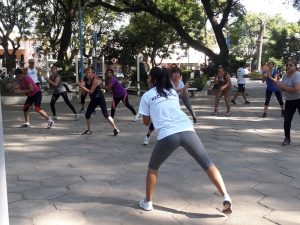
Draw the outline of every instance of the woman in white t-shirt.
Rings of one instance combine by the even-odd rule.
[[[273,80],[279,88],[283,91],[285,91],[285,98],[286,98],[284,114],[284,129],[285,137],[283,142],[282,143],[283,146],[289,145],[291,142],[290,134],[291,126],[291,122],[296,111],[297,109],[300,115],[300,73],[297,69],[297,61],[294,59],[290,59],[287,64],[287,73],[283,76],[282,81],[277,80],[273,79]]]
[[[224,198],[223,203],[224,207],[223,212],[227,214],[232,213],[232,203],[227,191],[221,175],[219,171],[210,159],[200,139],[197,135],[193,127],[192,123],[184,112],[180,108],[178,94],[172,87],[168,74],[168,70],[155,67],[151,69],[147,80],[149,84],[153,84],[153,87],[142,96],[139,109],[139,114],[143,116],[143,121],[146,126],[148,126],[152,120],[154,126],[158,133],[157,143],[152,153],[148,168],[146,186],[146,198],[139,202],[139,206],[147,211],[153,210],[152,200],[154,189],[157,180],[158,170],[162,164],[178,147],[182,146],[198,163],[207,173],[207,174],[220,193]]]
[[[180,98],[192,116],[193,118],[193,122],[196,123],[197,123],[197,119],[194,111],[191,104],[189,99],[189,95],[187,90],[189,87],[189,83],[184,84],[182,80],[182,77],[180,69],[177,67],[173,67],[170,71],[170,76],[171,82],[173,86],[173,89],[175,89],[179,95]]]

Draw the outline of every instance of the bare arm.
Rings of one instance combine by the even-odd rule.
[[[147,116],[143,115],[143,122],[145,126],[149,126],[151,122],[151,120],[150,116]]]

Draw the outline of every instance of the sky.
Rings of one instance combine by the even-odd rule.
[[[288,22],[298,22],[300,19],[300,12],[293,8],[291,4],[289,5],[283,3],[288,1],[280,0],[241,0],[241,2],[245,7],[248,12],[265,13],[269,15],[281,14]]]

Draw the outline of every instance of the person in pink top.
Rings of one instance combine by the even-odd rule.
[[[48,122],[47,129],[51,128],[54,122],[53,121],[44,110],[41,109],[41,107],[42,93],[40,89],[34,82],[30,77],[22,73],[16,74],[19,85],[18,83],[15,88],[15,93],[23,93],[27,95],[28,96],[24,104],[23,108],[25,123],[20,126],[23,127],[28,127],[30,126],[29,119],[29,113],[28,113],[30,106],[34,103],[35,107],[35,111],[37,112],[48,120]]]
[[[105,72],[106,81],[106,85],[100,87],[106,90],[111,90],[113,97],[112,103],[111,106],[111,117],[114,118],[116,108],[120,101],[122,101],[125,106],[133,113],[134,117],[134,121],[137,121],[139,115],[136,112],[133,106],[129,103],[127,90],[126,90],[114,75],[114,71],[111,69],[107,69],[106,74]]]

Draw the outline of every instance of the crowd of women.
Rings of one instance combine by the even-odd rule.
[[[166,159],[181,145],[198,163],[206,172],[212,182],[223,197],[223,213],[232,213],[232,203],[220,173],[209,157],[200,139],[195,132],[192,121],[188,117],[180,108],[179,99],[181,99],[191,115],[194,123],[198,121],[190,102],[188,92],[189,83],[183,83],[180,69],[175,64],[169,69],[154,67],[149,72],[147,81],[149,89],[141,98],[138,114],[129,101],[127,91],[114,75],[114,70],[108,69],[105,74],[105,84],[97,77],[91,67],[85,68],[85,78],[77,83],[82,91],[83,100],[88,94],[91,98],[85,114],[87,129],[81,134],[86,135],[94,134],[91,125],[91,115],[99,105],[103,115],[113,129],[113,135],[117,136],[120,132],[114,121],[117,106],[120,101],[132,112],[135,122],[141,114],[144,124],[150,127],[144,140],[144,144],[149,144],[151,132],[155,129],[158,133],[157,142],[152,153],[148,167],[146,182],[146,197],[138,203],[140,207],[147,211],[153,209],[152,200],[159,168]],[[269,104],[273,92],[274,92],[281,108],[284,119],[284,130],[285,136],[282,146],[289,145],[291,141],[290,133],[292,120],[297,108],[300,115],[300,73],[297,69],[297,62],[292,59],[287,62],[287,73],[280,80],[272,62],[262,71],[263,77],[262,81],[267,83],[264,110],[262,117],[266,117]],[[49,116],[41,107],[42,94],[40,89],[36,71],[30,60],[30,66],[24,71],[20,70],[17,75],[19,82],[15,89],[15,93],[24,93],[28,96],[23,107],[25,122],[21,127],[30,127],[28,110],[34,103],[36,111],[48,120],[47,128],[51,128],[56,118],[57,120],[55,104],[60,95],[74,114],[75,120],[79,120],[79,116],[69,99],[55,65],[51,67],[51,76],[46,79],[53,90],[50,104],[53,116]],[[222,65],[218,65],[218,73],[214,77],[214,84],[216,91],[214,109],[214,114],[218,116],[218,107],[220,99],[224,96],[226,104],[226,117],[231,115],[230,106],[231,102],[235,105],[235,99],[240,95],[244,96],[245,104],[251,103],[245,98],[245,81],[238,84],[238,91],[234,98],[230,98],[231,80]],[[108,90],[112,92],[112,99],[110,115],[108,113],[105,99],[101,89]],[[281,91],[285,91],[286,100],[283,104]],[[245,75],[240,71],[237,77]],[[84,100],[81,102],[84,108]]]

